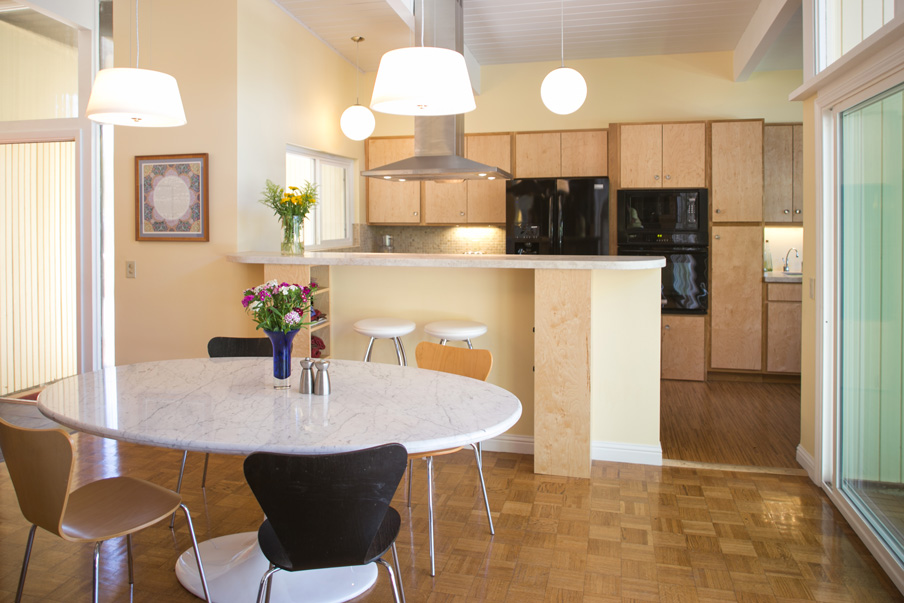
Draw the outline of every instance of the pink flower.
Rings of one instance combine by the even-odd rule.
[[[300,323],[302,319],[301,315],[295,311],[291,311],[285,315],[284,320],[285,324],[290,325],[295,325]]]
[[[255,296],[246,294],[242,301],[243,308],[247,308],[252,301],[254,301],[254,297]]]

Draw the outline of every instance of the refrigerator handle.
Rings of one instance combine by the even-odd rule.
[[[562,241],[564,233],[563,218],[563,193],[557,188],[556,194],[557,206],[557,229],[556,236],[557,254],[561,254],[563,249],[563,241]]]

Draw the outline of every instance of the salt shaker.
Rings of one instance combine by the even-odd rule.
[[[300,379],[300,394],[309,394],[313,392],[314,388],[314,382],[312,368],[314,362],[310,358],[305,358],[300,361],[302,369]]]
[[[330,394],[330,381],[328,371],[329,365],[329,361],[316,361],[314,364],[318,371],[315,379],[313,391],[314,395],[320,395],[325,396]]]

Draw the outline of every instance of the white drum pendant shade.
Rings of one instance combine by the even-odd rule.
[[[564,67],[560,67],[549,73],[542,82],[540,94],[543,103],[548,109],[557,114],[566,115],[574,112],[581,107],[587,97],[587,85],[580,73],[573,69]]]
[[[375,128],[375,118],[372,112],[366,107],[357,104],[349,107],[344,111],[340,119],[340,127],[345,136],[352,140],[359,141],[368,138],[373,132]]]
[[[476,107],[465,60],[462,54],[450,49],[431,47],[410,47],[398,49],[385,53],[381,60],[375,82],[371,104],[373,110],[389,114],[419,116],[455,115],[473,111]]]
[[[94,121],[107,124],[143,127],[169,127],[185,125],[187,122],[177,83],[173,76],[158,71],[134,68],[112,68],[98,71],[87,106],[86,114],[88,118]]]

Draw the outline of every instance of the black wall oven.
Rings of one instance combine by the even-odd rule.
[[[708,220],[707,205],[708,197],[706,189],[656,189],[652,190],[619,190],[617,197],[617,215],[618,255],[665,256],[667,265],[662,269],[661,301],[663,313],[688,314],[706,314],[708,307]]]

